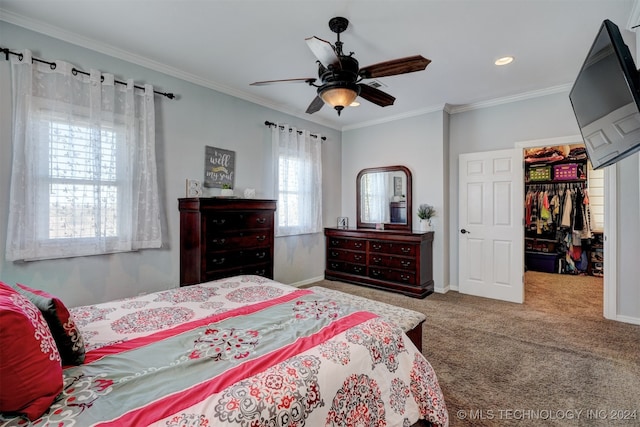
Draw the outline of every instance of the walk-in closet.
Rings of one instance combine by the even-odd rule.
[[[525,240],[525,270],[530,271],[572,275],[585,275],[602,277],[604,273],[603,235],[604,213],[604,178],[601,170],[594,171],[591,167],[583,144],[549,147],[541,147],[526,149],[524,153],[525,169],[524,232]]]

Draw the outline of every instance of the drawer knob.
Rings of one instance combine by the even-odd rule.
[[[266,240],[266,235],[259,235],[261,236],[256,236],[256,239],[261,242],[265,240]]]
[[[362,246],[362,243],[360,242],[356,242],[354,245],[354,247],[359,248],[363,247]]]
[[[373,263],[379,264],[380,262],[381,264],[382,258],[378,257],[377,257],[373,257],[372,259]]]
[[[256,253],[256,257],[259,259],[262,259],[266,257],[266,252],[262,251],[264,252]]]
[[[212,242],[214,244],[220,245],[224,245],[226,241],[226,239],[225,238],[221,238],[219,239],[213,239]]]
[[[331,254],[332,257],[336,257],[340,254],[336,251],[332,251]]]
[[[373,248],[376,250],[378,250],[382,248],[382,245],[378,244],[373,244]]]
[[[227,219],[213,219],[212,222],[215,225],[221,225],[225,224],[226,220]]]
[[[411,261],[401,261],[401,265],[404,267],[409,267],[411,265]]]
[[[400,276],[401,280],[406,281],[408,281],[410,278],[411,277],[407,275],[403,275],[401,274]]]
[[[403,253],[409,253],[411,250],[411,248],[409,247],[402,247],[401,250]]]
[[[219,259],[218,258],[214,258],[212,261],[212,263],[217,265],[221,265],[225,263],[225,259],[224,257]]]
[[[256,220],[258,224],[262,224],[266,223],[266,218],[264,217],[258,217],[260,218],[256,218],[258,219]]]

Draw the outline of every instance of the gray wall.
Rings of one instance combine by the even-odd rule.
[[[434,226],[434,282],[436,291],[443,291],[449,282],[448,273],[447,239],[448,221],[444,182],[448,174],[448,166],[443,161],[447,156],[448,148],[445,136],[447,114],[441,111],[431,113],[343,132],[342,163],[342,181],[343,185],[342,202],[343,216],[349,216],[349,224],[356,224],[356,178],[359,171],[365,168],[382,166],[403,165],[409,168],[412,174],[413,193],[412,197],[413,205],[412,221],[414,229],[418,228],[417,205],[425,203],[433,205],[437,213],[432,222]]]
[[[163,205],[164,239],[163,249],[81,258],[15,263],[5,261],[5,248],[11,163],[11,102],[10,65],[8,61],[0,60],[0,280],[9,283],[20,282],[55,293],[71,306],[93,303],[176,287],[179,281],[179,218],[176,199],[185,196],[185,178],[204,179],[204,151],[206,144],[236,151],[236,189],[240,195],[246,187],[256,188],[257,197],[273,198],[270,157],[271,153],[270,130],[264,124],[264,120],[284,122],[328,136],[323,145],[323,215],[333,224],[340,211],[340,176],[332,171],[341,165],[341,132],[248,102],[169,76],[0,21],[0,42],[13,50],[30,49],[38,58],[67,60],[82,69],[94,68],[113,73],[118,78],[132,78],[138,83],[150,83],[160,90],[174,92],[180,97],[175,101],[156,96],[157,154],[161,197]],[[299,283],[323,277],[324,268],[324,236],[320,233],[298,237],[277,238],[275,245],[275,279],[287,283]],[[216,191],[205,189],[213,196]]]

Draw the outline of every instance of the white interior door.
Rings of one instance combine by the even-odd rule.
[[[462,154],[459,158],[459,289],[462,293],[520,303],[524,301],[523,267],[524,259],[523,225],[524,181],[524,172],[521,148],[486,152]]]

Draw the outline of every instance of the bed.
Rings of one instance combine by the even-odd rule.
[[[430,364],[398,325],[370,311],[365,311],[318,288],[300,289],[258,276],[238,276],[106,303],[68,309],[84,346],[84,361],[62,367],[62,390],[42,415],[30,418],[3,413],[0,419],[1,426],[33,425],[38,426],[247,426],[377,426],[448,425],[448,414],[436,375]],[[78,347],[77,336],[73,344]]]

